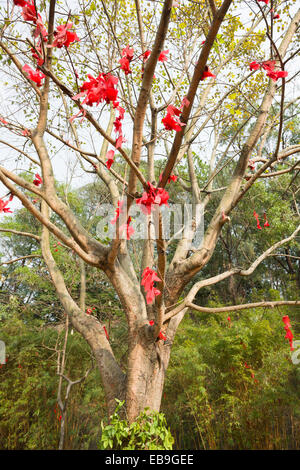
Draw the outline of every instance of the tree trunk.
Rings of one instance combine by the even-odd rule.
[[[128,360],[128,370],[126,388],[126,407],[127,417],[130,422],[134,421],[139,414],[148,406],[150,411],[159,411],[160,409],[166,370],[168,365],[170,354],[170,344],[161,340],[146,343],[142,341],[136,341],[135,345],[131,349]]]

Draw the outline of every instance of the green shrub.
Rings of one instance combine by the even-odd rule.
[[[125,419],[121,419],[118,413],[124,404],[124,401],[116,400],[118,404],[114,413],[110,418],[110,424],[104,425],[103,420],[101,423],[102,433],[99,445],[100,449],[129,450],[172,450],[174,440],[169,430],[166,426],[166,420],[164,414],[153,411],[150,413],[148,408],[141,412],[136,421],[130,424]]]

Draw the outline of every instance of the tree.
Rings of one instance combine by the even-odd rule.
[[[286,110],[297,110],[298,103],[291,89],[297,73],[293,71],[300,12],[294,12],[293,2],[273,3],[269,9],[268,2],[208,1],[175,3],[171,0],[150,3],[115,1],[78,2],[69,12],[67,3],[15,0],[2,7],[1,57],[6,84],[3,89],[4,105],[1,116],[3,135],[0,142],[23,162],[14,169],[8,159],[0,168],[0,180],[9,193],[1,199],[1,211],[6,213],[15,196],[40,224],[41,233],[13,233],[39,241],[43,259],[50,274],[63,310],[67,313],[73,326],[90,345],[101,375],[109,414],[115,410],[116,399],[125,400],[127,417],[131,423],[146,407],[159,412],[165,376],[176,331],[185,314],[191,309],[213,313],[262,306],[297,304],[295,299],[268,302],[264,299],[252,304],[210,308],[195,304],[194,300],[200,290],[228,279],[250,276],[275,251],[293,242],[300,230],[295,181],[299,171],[299,164],[294,157],[300,150],[299,144],[283,145],[282,134],[287,131]],[[268,180],[285,173],[289,176],[288,203],[294,217],[286,225],[286,235],[255,245],[253,256],[225,269],[220,265],[213,276],[201,276],[211,260],[224,229],[243,200],[251,195],[260,180],[268,187]],[[72,296],[54,256],[52,239],[66,247],[70,259],[80,259],[83,285],[87,266],[96,267],[106,275],[121,303],[128,327],[128,348],[126,369],[120,367],[100,319],[86,313],[84,299],[77,301]],[[116,211],[114,225],[117,229],[112,240],[97,233],[95,228],[69,199],[69,185],[65,184],[61,195],[55,176],[68,171],[63,157],[72,153],[82,175],[92,173],[104,182]],[[165,240],[163,209],[169,198],[182,204],[187,201],[192,204],[192,212],[179,239]],[[147,235],[144,240],[131,240],[133,223],[129,211],[140,206],[146,216]],[[264,208],[251,207],[253,225],[252,238],[257,237]],[[194,246],[193,241],[202,225],[196,214],[199,207],[205,207],[205,232],[202,240]],[[242,19],[245,6],[254,20]],[[268,233],[269,223],[265,212],[263,234]],[[131,131],[132,137],[127,148],[122,144]],[[151,231],[152,216],[156,220],[154,238]],[[272,151],[264,151],[267,139]],[[225,185],[217,186],[222,176]]]

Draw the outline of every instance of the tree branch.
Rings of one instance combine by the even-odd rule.
[[[12,229],[0,228],[0,232],[5,232],[12,233],[18,235],[29,237],[34,239],[38,241],[39,242],[41,241],[41,237],[37,235],[31,233],[19,231]]]
[[[255,308],[268,308],[266,307],[272,308],[283,305],[293,305],[300,306],[300,300],[296,300],[292,301],[265,301],[253,303],[245,304],[215,308],[202,307],[192,303],[187,302],[186,306],[192,309],[205,313],[219,313],[235,311],[248,309]]]
[[[6,262],[0,263],[0,266],[6,264],[6,265],[14,263],[21,260],[28,259],[37,258],[41,258],[41,255],[25,255],[27,256],[23,256]]]

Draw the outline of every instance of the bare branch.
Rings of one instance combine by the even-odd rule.
[[[12,53],[10,49],[4,44],[2,40],[0,40],[0,46],[6,53],[11,59],[19,71],[36,93],[39,98],[41,98],[41,92],[40,90],[34,82],[28,78],[27,74],[23,71],[23,67],[22,65],[16,57],[14,53]]]
[[[36,160],[27,153],[20,149],[5,141],[1,140],[0,139],[0,143],[1,143],[8,146],[23,155],[35,164],[39,166],[40,166],[40,162]]]
[[[34,255],[28,255],[17,258],[9,261],[0,263],[0,266],[3,265],[13,264],[14,263],[21,260],[36,258],[41,258],[41,255],[36,255],[32,254]]]
[[[300,300],[296,300],[294,301],[265,301],[253,303],[239,305],[235,305],[226,307],[214,308],[202,307],[192,303],[187,303],[186,306],[194,310],[199,311],[205,313],[219,313],[236,311],[255,308],[272,308],[283,305],[291,305],[300,306]]]
[[[34,239],[40,242],[41,238],[40,236],[36,235],[31,233],[14,230],[12,229],[0,228],[0,232],[5,232],[12,233],[18,235],[29,237]]]
[[[187,123],[190,115],[197,90],[207,62],[208,57],[219,29],[226,14],[231,4],[232,0],[224,0],[214,19],[209,31],[198,61],[194,71],[193,77],[187,94],[186,96],[189,101],[189,106],[184,107],[181,117],[182,123]],[[165,187],[166,184],[175,164],[177,157],[184,135],[184,128],[180,132],[176,132],[172,148],[165,168],[162,177],[160,184],[161,187]]]
[[[235,268],[222,273],[207,279],[196,282],[185,297],[184,301],[182,302],[172,310],[167,313],[164,318],[164,323],[168,320],[179,313],[188,306],[188,304],[192,302],[196,295],[198,291],[202,288],[219,283],[219,282],[228,278],[234,275],[247,276],[251,275],[258,266],[275,250],[281,246],[293,240],[297,235],[300,231],[300,224],[295,231],[288,237],[278,242],[273,245],[258,257],[251,265],[248,269]]]

